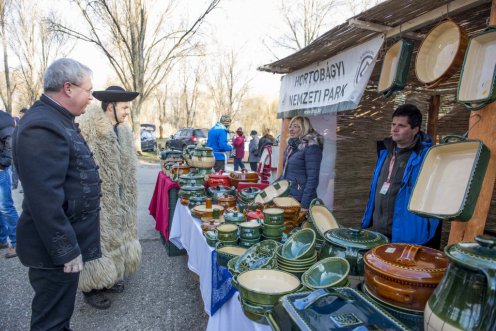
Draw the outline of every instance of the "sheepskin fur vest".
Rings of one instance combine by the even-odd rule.
[[[100,224],[102,257],[84,264],[79,280],[79,288],[83,291],[87,291],[112,287],[117,281],[121,280],[126,276],[137,271],[141,260],[141,248],[137,234],[137,182],[136,171],[137,159],[133,144],[133,136],[129,127],[123,124],[118,125],[118,139],[109,120],[101,108],[89,107],[86,114],[80,117],[80,127],[83,135],[93,154],[95,162],[99,167],[99,172],[102,182],[101,187],[102,195],[101,199]]]

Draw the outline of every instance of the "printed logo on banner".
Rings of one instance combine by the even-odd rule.
[[[373,65],[374,61],[375,55],[372,51],[365,51],[360,58],[360,64],[357,69],[354,82],[356,86],[357,85],[358,85],[360,81],[361,81],[371,64]],[[369,76],[366,77],[369,78]]]

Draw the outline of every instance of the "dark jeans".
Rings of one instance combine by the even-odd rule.
[[[234,171],[238,171],[240,169],[245,169],[245,166],[241,158],[234,158]]]
[[[216,160],[214,166],[214,168],[215,172],[219,172],[220,170],[225,171],[225,160]]]
[[[75,300],[79,277],[79,273],[64,273],[62,269],[42,269],[30,268],[28,273],[30,283],[35,293],[32,303],[31,330],[70,330],[70,319],[74,310]]]
[[[250,162],[249,165],[250,163],[250,167],[251,171],[257,171],[258,167],[258,162]]]

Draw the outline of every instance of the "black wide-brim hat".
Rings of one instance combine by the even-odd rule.
[[[122,87],[118,86],[109,86],[106,90],[102,91],[94,91],[93,96],[97,99],[103,102],[126,102],[134,100],[139,94],[138,92],[131,92],[125,91]]]

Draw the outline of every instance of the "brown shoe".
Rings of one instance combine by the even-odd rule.
[[[98,309],[108,309],[111,305],[111,301],[106,297],[102,291],[99,291],[93,295],[89,296],[84,296],[84,301],[91,306]]]
[[[5,253],[5,258],[12,258],[17,257],[16,248],[17,247],[9,247],[9,248],[6,254]]]

